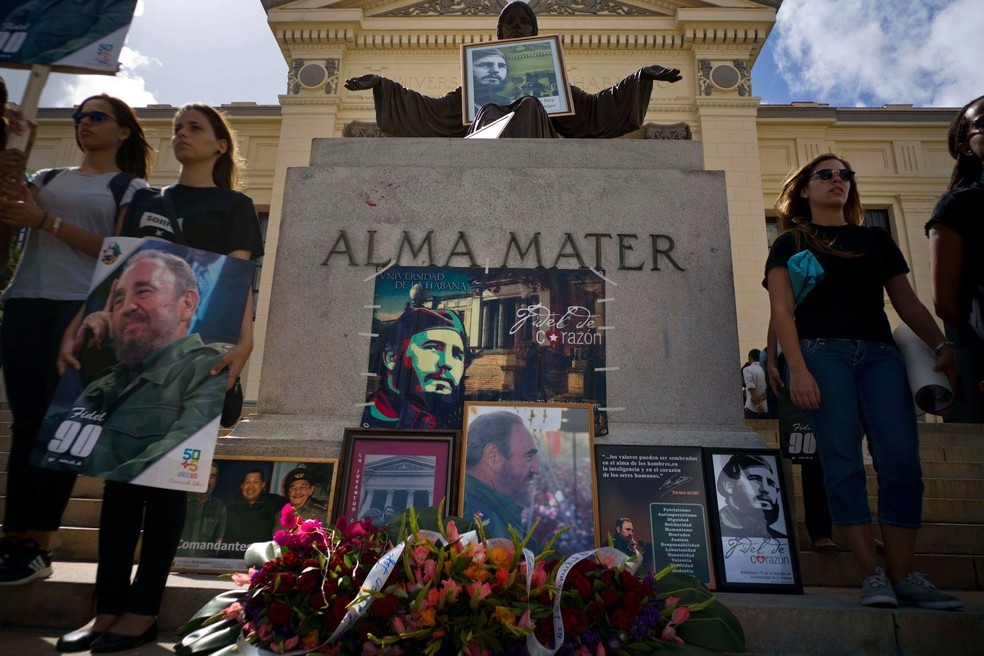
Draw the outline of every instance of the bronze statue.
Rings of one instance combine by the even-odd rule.
[[[386,78],[373,74],[350,78],[345,83],[346,89],[353,91],[373,89],[377,124],[384,133],[402,137],[463,137],[512,111],[515,115],[501,136],[535,138],[614,138],[640,128],[645,117],[654,80],[673,82],[681,80],[680,70],[655,65],[642,68],[616,85],[597,94],[592,94],[571,86],[574,116],[549,117],[538,100],[530,96],[525,96],[508,105],[488,103],[479,110],[471,126],[464,125],[462,119],[462,91],[461,86],[440,98],[427,97]],[[536,36],[538,29],[535,13],[525,2],[517,0],[507,4],[499,16],[496,34],[499,40]]]

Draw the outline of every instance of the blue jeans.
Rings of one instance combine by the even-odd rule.
[[[856,525],[872,522],[867,499],[866,476],[862,453],[862,427],[867,438],[878,480],[878,519],[880,523],[906,528],[920,528],[923,490],[915,412],[902,357],[894,345],[875,341],[832,339],[802,339],[800,344],[806,365],[819,387],[821,397],[820,410],[804,410],[818,444],[832,520],[836,525]]]

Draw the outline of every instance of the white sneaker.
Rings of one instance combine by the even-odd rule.
[[[899,604],[895,592],[889,579],[882,568],[878,567],[875,574],[866,578],[862,583],[861,596],[860,600],[863,605],[887,608],[897,608]]]
[[[955,597],[941,592],[918,572],[912,572],[904,579],[893,586],[898,601],[900,605],[939,610],[964,610],[963,602]]]

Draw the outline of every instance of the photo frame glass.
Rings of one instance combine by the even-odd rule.
[[[464,453],[461,474],[461,515],[469,520],[478,515],[485,523],[485,536],[508,538],[510,525],[522,538],[538,521],[529,546],[536,553],[564,527],[571,527],[554,544],[554,550],[567,556],[599,546],[593,460],[593,407],[588,404],[484,402],[466,402],[462,449]]]
[[[711,518],[717,585],[720,591],[743,591],[803,593],[795,538],[796,525],[789,509],[792,487],[785,477],[780,450],[776,449],[740,449],[706,448],[703,452]]]
[[[275,532],[283,528],[280,522],[284,507],[288,503],[296,507],[302,519],[318,519],[324,524],[328,523],[337,485],[338,459],[306,459],[231,457],[218,456],[212,461],[207,494],[187,493],[188,510],[173,568],[178,571],[201,572],[245,571],[244,556],[250,543],[271,541]]]
[[[573,115],[573,106],[560,37],[555,35],[506,40],[462,46],[462,113],[465,125],[473,122],[479,109],[486,104],[508,105],[525,95],[538,99],[548,116]]]
[[[370,517],[375,524],[386,524],[390,518],[409,507],[422,508],[436,507],[443,502],[442,512],[447,515],[456,505],[457,432],[372,431],[357,429],[347,429],[344,436],[342,459],[341,491],[336,506],[335,517],[346,516],[350,522]]]

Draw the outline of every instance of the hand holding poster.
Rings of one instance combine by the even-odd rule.
[[[33,461],[37,466],[155,487],[188,490],[205,490],[228,378],[225,371],[213,376],[211,372],[238,337],[254,265],[250,262],[152,239],[107,238],[91,284],[85,315],[75,340],[81,369],[66,368],[35,444]]]
[[[36,64],[49,65],[57,72],[90,72],[115,73],[119,65],[119,58],[136,6],[136,0],[14,0],[3,4],[0,14],[0,64],[29,67]]]

